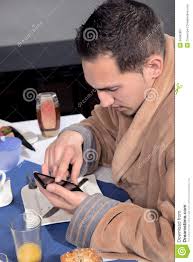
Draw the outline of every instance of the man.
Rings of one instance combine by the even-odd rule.
[[[46,190],[41,190],[52,204],[74,213],[66,235],[68,241],[80,247],[94,247],[106,256],[144,261],[169,262],[174,261],[174,87],[174,39],[163,33],[162,24],[151,8],[141,3],[128,0],[109,0],[96,9],[86,22],[80,27],[76,39],[77,49],[81,57],[83,69],[86,81],[97,91],[100,102],[92,112],[92,116],[78,124],[67,127],[48,148],[45,155],[45,162],[42,168],[45,173],[51,171],[58,181],[67,177],[69,164],[73,166],[71,177],[72,182],[76,182],[81,170],[81,175],[92,173],[100,165],[112,167],[112,177],[115,183],[126,190],[131,200],[124,203],[96,194],[92,196],[79,192],[70,192],[55,184],[49,185]],[[89,152],[93,155],[93,161],[87,161],[84,154]],[[92,40],[86,36],[89,29],[95,34]]]

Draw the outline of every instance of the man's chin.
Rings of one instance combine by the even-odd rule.
[[[136,112],[132,111],[124,110],[126,111],[121,111],[121,115],[122,114],[126,116],[131,116],[135,114],[135,113]]]
[[[132,108],[122,108],[124,107],[116,109],[122,114],[123,114],[127,116],[131,116],[136,113],[135,112]]]

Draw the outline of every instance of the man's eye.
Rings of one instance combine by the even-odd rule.
[[[113,92],[119,89],[118,88],[118,87],[115,87],[113,88],[108,91]]]

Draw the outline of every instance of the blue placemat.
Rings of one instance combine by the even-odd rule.
[[[40,171],[41,167],[33,162],[25,161],[11,171],[6,173],[9,178],[10,176],[11,182],[14,201],[10,205],[6,207],[0,208],[0,252],[7,254],[9,258],[9,261],[17,261],[12,236],[9,228],[9,224],[15,216],[16,216],[20,213],[24,212],[24,209],[21,197],[21,191],[22,187],[26,185],[27,181],[26,176],[31,174],[35,171]],[[65,237],[67,228],[69,223],[61,223],[63,224],[58,224],[42,227],[42,235],[43,261],[50,262],[60,262],[60,255],[71,250],[75,247],[67,242],[66,243]],[[126,192],[112,184],[99,181],[97,182],[103,194],[107,196],[124,202],[129,198]],[[116,261],[122,261],[121,259]]]

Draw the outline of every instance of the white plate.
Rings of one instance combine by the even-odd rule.
[[[21,193],[22,198],[25,210],[31,209],[33,210],[42,217],[45,214],[53,207],[49,202],[47,198],[38,190],[40,189],[29,189],[27,185],[22,188]],[[67,212],[64,211],[64,210],[60,210],[48,218],[42,218],[42,225],[56,224],[57,223],[67,222],[71,220],[72,215]],[[90,195],[97,193],[101,193],[100,188],[99,188],[94,175],[89,175],[84,177],[88,178],[88,181],[83,185],[81,187],[82,190]],[[80,180],[79,181],[83,178],[82,177],[78,179]]]

